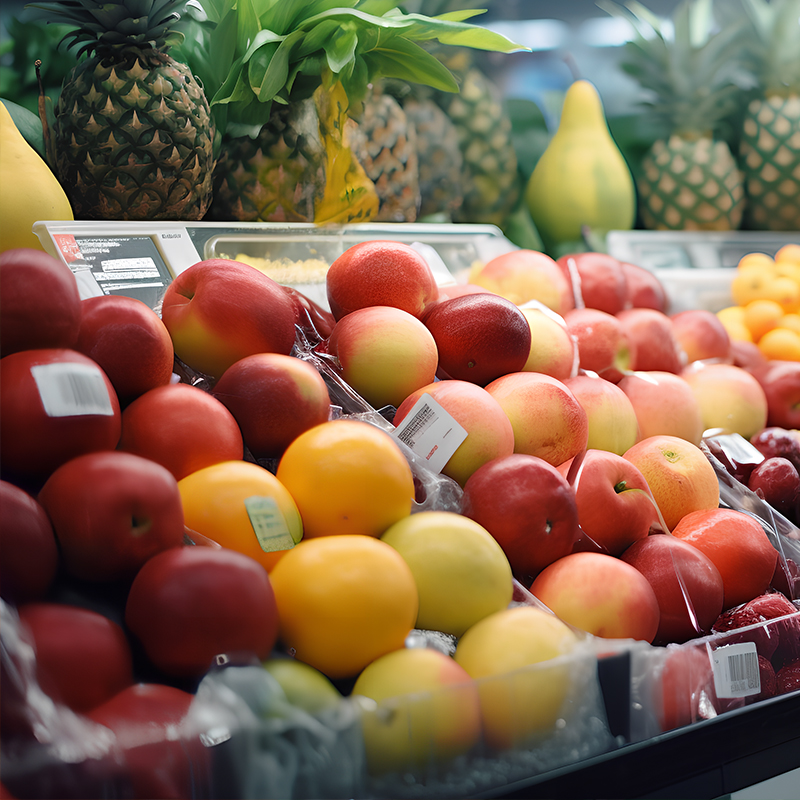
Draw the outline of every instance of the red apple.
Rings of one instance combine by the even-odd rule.
[[[540,372],[561,380],[577,374],[579,360],[576,341],[569,331],[564,318],[536,301],[519,307],[529,324],[531,331],[531,345],[528,358],[521,371]]]
[[[328,338],[335,324],[335,320],[331,312],[294,287],[281,285],[281,289],[289,296],[295,306],[297,317],[296,323],[312,345]]]
[[[569,311],[564,317],[568,330],[577,342],[579,365],[582,370],[591,371],[612,382],[618,382],[626,372],[633,368],[636,358],[635,344],[617,317],[604,311],[592,308],[582,308]]]
[[[209,767],[205,762],[207,749],[191,740],[192,732],[187,729],[187,720],[195,695],[177,687],[157,683],[137,683],[123,689],[87,715],[90,720],[111,730],[121,751],[120,758],[130,786],[131,796],[145,800],[180,800],[196,794],[199,776],[204,776]]]
[[[228,368],[214,386],[212,395],[228,409],[238,424],[246,445],[256,459],[279,457],[290,443],[302,432],[329,419],[331,405],[327,385],[318,370],[309,362],[297,357],[271,353],[265,353],[245,357]]]
[[[699,360],[716,360],[730,363],[733,359],[730,336],[718,316],[710,310],[702,308],[682,310],[670,317],[676,339],[685,353],[689,363]]]
[[[773,508],[790,520],[796,520],[795,514],[800,495],[800,474],[794,464],[786,458],[776,456],[765,459],[753,468],[748,479],[748,488],[762,498]]]
[[[580,300],[577,305],[606,312],[613,315],[629,306],[627,278],[619,260],[605,253],[589,251],[560,256],[557,261],[568,276],[573,280],[576,296]]]
[[[609,451],[620,455],[634,445],[639,437],[639,427],[635,409],[627,395],[615,384],[596,375],[584,374],[564,379],[564,383],[572,392],[587,414],[588,429],[587,448]]]
[[[417,389],[434,381],[438,364],[438,354],[436,342],[432,333],[416,316],[393,306],[370,306],[350,312],[336,323],[327,344],[328,353],[338,358],[345,381],[375,409],[390,405],[397,407],[407,396]]]
[[[455,451],[442,470],[443,474],[453,479],[463,487],[470,475],[482,465],[493,459],[511,454],[514,450],[514,433],[511,422],[497,401],[483,388],[471,382],[454,380],[444,380],[435,382],[419,389],[407,397],[399,406],[393,420],[395,426],[399,425],[422,396],[428,394],[444,408],[467,432],[467,437]]]
[[[131,403],[122,414],[122,426],[119,449],[150,459],[166,467],[179,480],[195,471],[222,461],[242,459],[244,454],[242,433],[233,415],[219,399],[196,386],[178,383],[151,389]]]
[[[424,257],[411,246],[399,242],[383,240],[371,240],[352,245],[333,261],[326,275],[326,288],[329,305],[334,318],[338,320],[355,310],[370,306],[394,306],[418,317],[438,298],[438,290],[433,272]]]
[[[731,339],[731,358],[733,364],[752,372],[759,368],[764,366],[769,361],[755,342],[750,341]]]
[[[776,457],[788,458],[800,472],[800,438],[797,431],[777,426],[767,426],[752,436],[748,442],[765,458]]]
[[[158,315],[141,300],[121,295],[104,295],[84,299],[81,303],[81,322],[75,349],[97,362],[105,372],[115,389],[120,403],[123,407],[149,389],[169,383],[172,375],[174,359],[173,345],[168,331]]]
[[[0,480],[0,517],[3,521],[0,527],[0,548],[2,555],[0,562],[0,596],[14,604],[42,599],[55,580],[59,556],[53,527],[45,511],[35,498],[14,484]]]
[[[661,655],[661,669],[653,671],[653,685],[654,704],[662,732],[672,730],[700,720],[717,716],[718,699],[715,691],[713,667],[705,646],[686,645],[665,648]]]
[[[39,349],[14,353],[0,360],[0,459],[4,477],[17,477],[35,483],[42,482],[59,466],[75,456],[92,451],[114,449],[119,441],[121,426],[119,401],[108,378],[96,362],[75,351],[66,349]]]
[[[489,384],[485,389],[499,404],[510,420],[514,434],[514,451],[540,457],[555,466],[573,457],[586,448],[588,437],[588,421],[586,412],[564,382],[540,373],[520,372],[502,376]]]
[[[752,372],[764,391],[767,400],[768,416],[766,425],[772,427],[781,427],[791,429],[800,428],[800,362],[777,360],[770,360],[765,365],[755,368]]]
[[[151,460],[120,451],[106,451],[82,455],[66,462],[50,476],[39,494],[39,500],[53,524],[65,569],[76,577],[92,581],[110,581],[131,578],[148,559],[165,549],[177,546],[183,541],[184,521],[181,497],[175,478],[167,469]]]
[[[278,610],[268,573],[257,561],[239,552],[225,548],[187,545],[166,550],[149,559],[134,577],[125,605],[125,622],[132,634],[138,639],[151,663],[168,675],[179,677],[200,677],[208,670],[216,656],[223,654],[265,659],[275,645],[278,633]]]
[[[530,591],[562,620],[568,624],[602,638],[628,638],[652,642],[657,632],[660,612],[656,595],[650,584],[640,572],[617,557],[602,553],[578,552],[564,556],[543,569],[531,584]]]
[[[20,622],[29,635],[36,653],[36,676],[41,689],[56,702],[63,703],[77,713],[84,713],[96,707],[133,682],[133,662],[129,642],[121,626],[109,618],[95,611],[64,603],[46,602],[34,602],[19,606]]]
[[[616,314],[633,345],[635,355],[631,366],[632,370],[643,371],[656,370],[677,373],[681,371],[686,362],[686,358],[675,335],[670,317],[666,313],[650,308],[629,308]]]
[[[562,315],[569,309],[575,307],[575,301],[572,284],[555,260],[546,254],[538,251],[526,249],[518,249],[494,257],[481,266],[471,271],[470,282],[506,298],[519,306],[536,299],[555,312]]]
[[[513,571],[520,581],[526,585],[546,566],[570,552],[579,534],[578,513],[574,490],[554,466],[535,456],[519,454],[493,459],[476,470],[466,482],[462,499],[461,513],[477,522],[489,531],[505,552]]]
[[[627,396],[633,405],[637,418],[640,440],[656,435],[672,435],[699,445],[704,429],[699,403],[689,385],[681,375],[664,371],[646,371],[630,372],[621,379],[617,385]]]
[[[520,371],[524,368],[531,350],[531,328],[525,316],[516,305],[506,298],[488,292],[480,294],[470,294],[437,303],[421,318],[432,335],[437,347],[439,368],[444,377],[472,382],[482,386],[503,375]]]
[[[621,266],[626,278],[627,288],[626,306],[636,308],[650,308],[663,312],[668,312],[669,300],[662,282],[651,270],[638,265],[622,261]]]
[[[71,269],[58,259],[40,250],[29,248],[17,248],[0,252],[0,356],[26,350],[52,348],[73,348],[77,339],[81,314],[78,284]]]
[[[633,543],[621,555],[622,560],[632,565],[644,575],[654,589],[660,609],[660,622],[654,642],[658,644],[681,643],[708,633],[723,608],[723,581],[718,569],[706,555],[695,547],[668,534],[655,533]]]
[[[172,339],[175,353],[190,368],[217,379],[229,366],[247,355],[264,352],[290,353],[295,342],[297,310],[294,302],[278,283],[256,268],[243,263],[225,259],[210,259],[197,263],[178,274],[166,289],[162,302],[162,319]]]
[[[652,526],[658,524],[658,516],[652,494],[646,480],[637,467],[619,455],[604,450],[588,449],[584,454],[559,466],[559,471],[572,485],[575,495],[578,512],[578,518],[582,531],[605,552],[611,555],[618,556],[632,544],[648,535]]]

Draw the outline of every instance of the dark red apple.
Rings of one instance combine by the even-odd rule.
[[[0,253],[0,356],[26,350],[49,348],[73,348],[77,339],[81,314],[78,284],[71,269],[58,259],[42,251],[31,248],[17,248]]]
[[[776,426],[791,429],[800,428],[800,362],[777,360],[770,360],[766,364],[752,370],[752,373],[762,387],[766,396],[768,409],[767,426],[771,427]]]
[[[762,655],[757,655],[758,661],[760,684],[760,690],[758,694],[747,696],[744,703],[749,704],[754,703],[767,698],[774,697],[777,693],[777,680],[775,670],[771,662]]]
[[[764,461],[764,455],[752,444],[738,434],[727,434],[723,433],[705,437],[704,444],[712,454],[736,480],[746,486],[749,480],[750,475],[757,465]]]
[[[56,702],[63,703],[77,713],[84,713],[100,705],[134,681],[131,649],[125,633],[117,623],[98,612],[68,604],[49,602],[36,602],[21,605],[18,610],[23,630],[29,635],[36,653],[36,676],[41,689]]]
[[[621,261],[622,270],[625,275],[628,289],[626,301],[626,307],[641,308],[650,308],[667,313],[669,306],[669,299],[661,280],[650,270],[639,265]]]
[[[278,632],[278,612],[274,594],[267,571],[257,561],[239,552],[225,548],[186,545],[169,549],[150,558],[139,571],[134,579],[126,601],[125,621],[130,631],[138,639],[151,663],[167,675],[179,677],[200,677],[209,669],[215,657],[222,654],[244,655],[264,660],[276,643]]]
[[[70,459],[88,452],[114,449],[119,441],[121,430],[121,417],[118,399],[111,382],[96,362],[73,350],[65,349],[41,349],[17,352],[0,359],[0,464],[4,478],[43,482],[56,468]]]
[[[685,365],[686,357],[675,335],[670,317],[663,312],[648,308],[629,308],[616,314],[635,349],[632,370],[645,371],[657,370],[675,373],[680,373]]]
[[[166,468],[151,460],[121,451],[106,451],[83,455],[69,461],[54,471],[39,493],[39,500],[53,524],[65,568],[72,576],[91,581],[108,581],[130,579],[148,559],[163,550],[181,545],[184,534],[183,506],[176,479]]]
[[[660,691],[655,693],[660,703],[658,716],[663,732],[679,728],[702,719],[706,719],[716,716],[719,703],[715,690],[713,668],[708,654],[704,646],[685,645],[666,649],[661,670],[654,677],[660,684]]]
[[[766,458],[775,457],[782,457],[788,459],[800,472],[800,439],[794,431],[778,426],[769,426],[750,437],[750,444]]]
[[[748,488],[762,498],[771,506],[790,520],[795,519],[795,513],[797,504],[800,499],[800,474],[792,462],[785,458],[776,456],[767,458],[756,466],[751,473],[748,482]]]
[[[800,690],[800,661],[781,667],[776,675],[777,689],[777,694],[784,694]]]
[[[517,578],[526,586],[546,566],[570,552],[579,533],[577,506],[573,489],[557,469],[539,457],[523,454],[514,454],[492,460],[475,470],[465,483],[462,501],[462,513],[485,527],[502,547]]]
[[[55,579],[58,565],[59,554],[52,525],[45,511],[35,498],[17,486],[5,481],[0,481],[0,550],[2,554],[0,561],[0,594],[5,600],[17,604],[43,598]]]
[[[581,299],[585,307],[604,311],[613,315],[628,307],[628,287],[626,274],[619,260],[605,253],[589,251],[564,255],[557,259],[557,263],[573,281],[576,297]]]
[[[722,610],[724,593],[722,577],[713,562],[701,551],[689,544],[668,534],[654,534],[634,542],[620,557],[641,572],[650,583],[657,597],[661,614],[655,644],[681,643],[708,633]]]

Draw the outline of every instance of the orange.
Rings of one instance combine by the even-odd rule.
[[[712,509],[719,506],[719,483],[713,467],[700,447],[684,439],[667,435],[653,435],[642,440],[625,452],[624,457],[637,466],[646,479],[669,531],[673,530],[683,516],[693,511]]]
[[[800,305],[800,284],[792,277],[784,275],[778,275],[765,285],[764,298],[773,300],[781,305],[785,312],[796,311]]]
[[[195,471],[178,482],[184,510],[184,522],[191,536],[195,532],[224,547],[244,553],[259,562],[266,570],[271,570],[285,552],[301,540],[303,533],[302,522],[296,504],[288,491],[272,473],[256,464],[242,460],[223,462]]]
[[[759,269],[749,268],[741,270],[737,270],[731,281],[730,288],[731,298],[735,304],[743,306],[754,300],[764,297],[767,285],[773,278],[772,273],[766,273]]]
[[[774,260],[776,264],[790,262],[800,265],[800,244],[794,243],[790,243],[785,245],[784,245],[776,252]]]
[[[353,534],[305,540],[286,553],[270,574],[280,619],[279,639],[292,655],[333,679],[352,678],[378,657],[401,648],[415,623],[418,611],[418,593],[412,572],[400,554],[389,545],[373,537]]]
[[[783,316],[785,312],[783,306],[771,299],[762,298],[751,301],[745,305],[744,314],[744,323],[756,342],[769,330],[777,326],[778,322]]]
[[[305,538],[344,534],[363,534],[379,537],[388,527],[411,513],[415,492],[412,470],[402,450],[389,433],[368,422],[352,419],[339,419],[322,423],[304,432],[289,445],[280,460],[276,473],[278,480],[286,487],[296,503],[302,518]]]
[[[771,270],[774,266],[774,261],[772,257],[765,253],[761,252],[753,252],[745,255],[740,259],[737,265],[738,269],[750,268],[754,267],[763,271]]]
[[[747,602],[766,591],[771,581],[777,561],[778,554],[761,525],[755,518],[744,512],[730,509],[699,510],[685,515],[673,531],[673,535],[698,548],[715,564],[723,579],[725,609]]]
[[[772,360],[800,361],[800,332],[780,325],[766,333],[758,340],[758,347],[765,357]]]
[[[800,313],[793,312],[785,314],[779,321],[777,326],[780,328],[785,328],[800,333]]]
[[[744,321],[744,306],[733,305],[723,308],[716,312],[717,317],[722,323],[731,339],[735,341],[743,341],[752,342],[753,338]]]

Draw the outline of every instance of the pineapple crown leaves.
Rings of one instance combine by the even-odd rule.
[[[308,97],[319,87],[341,82],[351,107],[357,109],[371,83],[385,77],[423,84],[448,92],[459,91],[454,75],[419,43],[435,39],[442,43],[507,53],[527,49],[492,31],[466,21],[484,11],[480,9],[456,11],[434,17],[400,11],[393,0],[191,0],[193,24],[179,54],[203,83],[210,98],[217,127],[234,135],[256,135],[268,118],[272,103],[287,104]]]
[[[752,84],[752,77],[740,56],[745,30],[744,22],[740,19],[718,28],[713,12],[713,0],[683,0],[676,9],[671,20],[663,20],[641,4],[632,0],[623,6],[611,0],[597,0],[598,7],[629,22],[635,34],[625,45],[627,59],[622,61],[621,68],[636,80],[651,95],[642,102],[673,130],[682,134],[698,136],[714,132],[739,108],[741,91]]]
[[[181,42],[184,34],[176,28],[188,0],[116,0],[110,3],[103,0],[57,0],[50,2],[26,4],[25,8],[34,10],[38,17],[49,21],[68,25],[72,28],[61,40],[70,47],[81,44],[78,55],[98,53],[104,55],[114,51],[152,49],[163,51]]]

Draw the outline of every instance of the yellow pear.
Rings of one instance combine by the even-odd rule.
[[[4,104],[0,102],[0,199],[0,252],[21,247],[43,249],[39,239],[32,231],[33,223],[40,220],[74,220],[73,213],[67,196],[57,179],[45,162],[21,135]]]
[[[526,189],[526,201],[535,225],[548,248],[555,248],[558,244],[580,240],[582,227],[587,226],[600,236],[613,229],[631,229],[635,221],[636,202],[635,185],[629,167],[610,133],[600,97],[594,85],[586,80],[576,80],[567,90],[558,127],[532,173]]]

